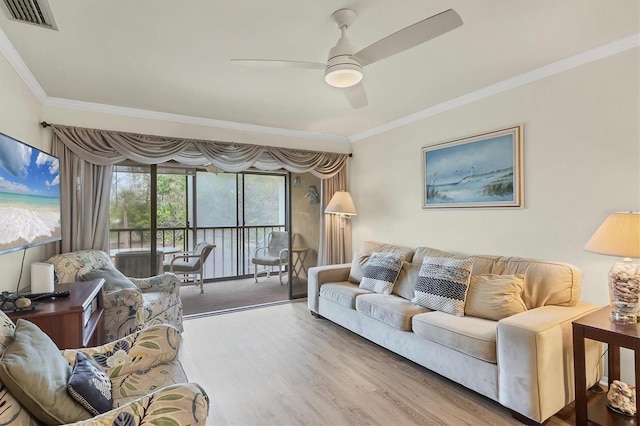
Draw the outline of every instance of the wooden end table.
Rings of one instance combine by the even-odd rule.
[[[54,292],[70,291],[70,295],[66,297],[43,299],[34,303],[40,303],[36,309],[11,312],[6,313],[9,318],[15,322],[19,319],[25,319],[35,324],[52,339],[59,349],[90,347],[104,345],[104,309],[102,288],[104,284],[104,278],[91,281],[63,284],[55,284]]]
[[[631,417],[616,413],[607,408],[606,392],[587,401],[586,369],[585,354],[585,338],[602,342],[608,344],[608,379],[609,385],[615,380],[620,380],[620,346],[634,351],[635,363],[635,380],[636,386],[640,385],[640,324],[625,324],[610,322],[609,317],[612,308],[608,306],[592,312],[572,322],[573,330],[575,385],[575,405],[576,425],[594,424],[599,425],[640,425],[640,411],[638,411],[638,398],[636,402],[636,411],[638,415]],[[594,368],[590,364],[589,368]]]

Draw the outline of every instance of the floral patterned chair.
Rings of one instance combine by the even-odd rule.
[[[180,281],[174,274],[166,273],[148,278],[127,278],[115,269],[108,254],[100,250],[83,250],[53,256],[47,262],[53,264],[57,283],[65,283],[83,281],[99,278],[105,278],[104,293],[105,319],[105,342],[114,341],[144,328],[159,324],[170,324],[182,332],[182,303],[179,295],[180,289]]]
[[[77,352],[82,352],[90,357],[109,377],[112,386],[113,406],[111,410],[94,417],[87,411],[87,419],[71,424],[82,425],[125,425],[129,426],[145,424],[168,425],[205,425],[209,407],[209,398],[201,387],[194,383],[188,383],[180,362],[176,360],[182,336],[174,326],[160,325],[144,329],[119,340],[96,348],[68,349],[60,352],[71,368],[75,365]],[[12,426],[27,425],[39,425],[43,422],[35,416],[19,401],[25,395],[12,394],[8,385],[0,382],[0,424]],[[15,338],[16,326],[5,314],[0,311],[0,350],[4,358]]]

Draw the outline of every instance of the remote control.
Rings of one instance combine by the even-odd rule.
[[[28,298],[33,301],[38,300],[49,298],[60,297],[67,297],[71,294],[70,293],[67,289],[66,291],[56,292],[45,293],[41,293],[29,294],[23,296],[27,298]]]

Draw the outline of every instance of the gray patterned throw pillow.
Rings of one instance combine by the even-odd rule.
[[[363,271],[363,277],[360,283],[359,287],[365,289],[373,291],[382,294],[391,294],[395,283],[402,267],[402,259],[397,255],[390,253],[386,253],[374,252],[369,259]]]
[[[465,299],[468,289],[473,263],[473,258],[431,257],[425,257],[419,272],[412,302],[429,309],[436,310],[458,316],[464,316]]]

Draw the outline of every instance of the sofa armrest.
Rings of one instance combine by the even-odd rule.
[[[330,282],[340,282],[348,280],[349,274],[351,267],[351,263],[344,264],[331,265],[312,267],[308,269],[308,304],[310,311],[318,313],[318,301],[321,285]]]
[[[144,300],[140,290],[132,287],[132,288],[121,289],[114,291],[104,291],[103,293],[104,303],[106,308],[127,306],[135,308],[143,306]]]
[[[164,291],[179,294],[179,290],[181,282],[174,273],[167,272],[148,278],[134,278],[128,277],[131,281],[133,283],[144,292],[147,291]]]
[[[76,352],[80,351],[92,357],[111,378],[147,369],[159,364],[171,361],[177,357],[181,341],[181,334],[175,327],[168,325],[156,325],[142,330],[120,339],[98,347],[77,349],[68,349],[61,352],[71,366],[75,363]]]
[[[497,343],[499,378],[499,403],[529,418],[541,423],[574,400],[574,386],[572,321],[590,312],[600,308],[600,306],[582,302],[573,307],[545,306],[529,310],[500,320],[497,327]],[[599,359],[602,353],[602,344],[592,341],[586,341],[587,365],[594,368],[587,371],[587,379],[589,386],[595,383],[601,378],[603,369]]]
[[[71,425],[97,426],[110,425],[193,425],[205,425],[209,409],[209,399],[205,391],[198,385],[194,383],[185,383],[168,386],[146,396],[130,402],[100,415],[87,420],[74,423]]]
[[[113,341],[126,336],[143,328],[145,324],[144,299],[141,290],[137,288],[123,289],[103,293],[105,312],[105,331],[106,341]]]

